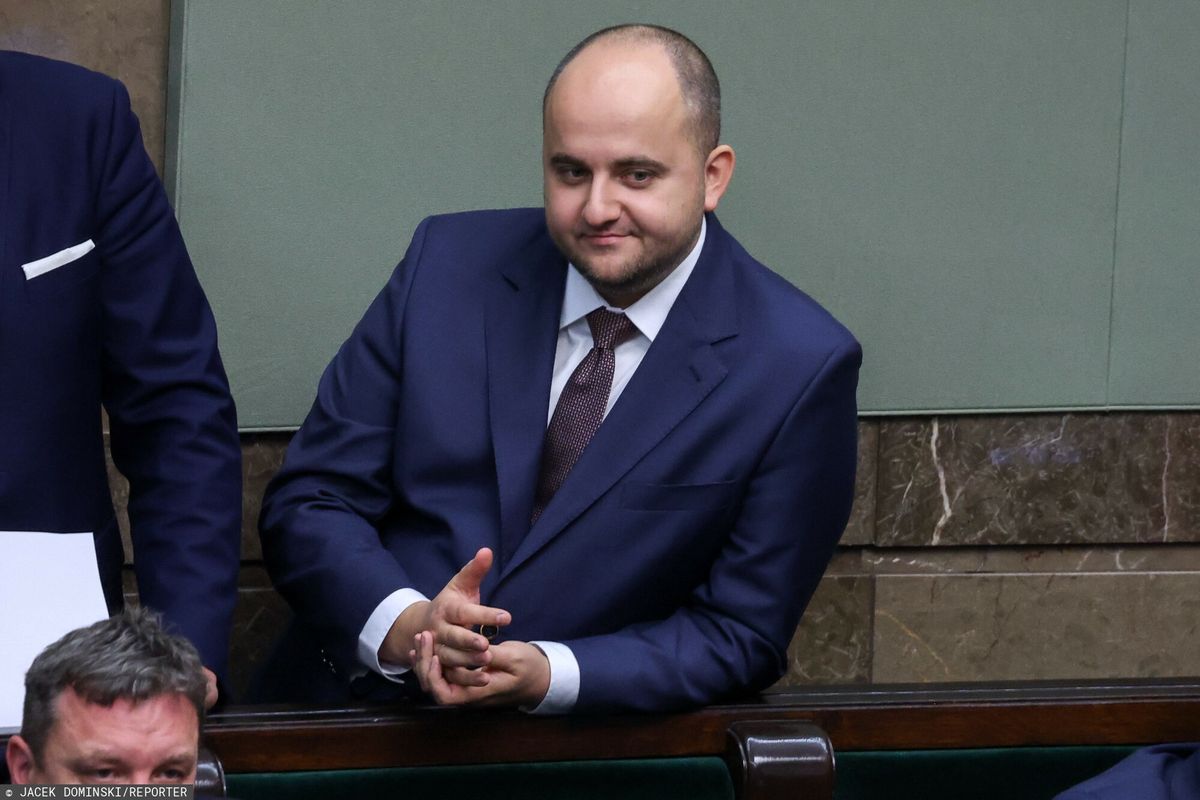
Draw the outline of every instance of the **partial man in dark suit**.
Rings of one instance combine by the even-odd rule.
[[[1200,800],[1200,746],[1192,743],[1153,746],[1139,750],[1105,772],[1057,796],[1056,800]]]
[[[769,685],[786,670],[786,648],[849,515],[856,455],[856,380],[862,353],[852,336],[812,300],[750,257],[712,214],[734,174],[734,151],[719,143],[720,93],[710,62],[688,38],[657,26],[624,26],[595,33],[570,52],[551,79],[544,98],[544,207],[432,217],[420,225],[404,259],[324,374],[314,404],[264,502],[261,533],[271,574],[342,681],[371,670],[356,686],[412,676],[439,703],[518,706],[539,712],[672,709],[699,705]],[[286,663],[294,669],[302,659],[293,637]]]
[[[240,454],[234,407],[218,352],[214,321],[161,184],[146,153],[126,91],[118,81],[76,66],[20,53],[0,52],[0,531],[92,532],[106,598],[111,610],[121,606],[122,546],[106,476],[101,407],[107,409],[114,462],[130,483],[129,512],[140,601],[162,613],[169,628],[195,643],[214,679],[226,670],[240,543]]]

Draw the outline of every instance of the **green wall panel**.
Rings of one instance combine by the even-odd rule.
[[[752,249],[834,310],[861,338],[866,352],[859,403],[870,411],[981,410],[1104,404],[1125,2],[910,2],[780,3],[775,20],[747,20],[725,53],[730,138],[744,155],[728,217]],[[755,57],[775,62],[769,70],[747,68]]]
[[[1126,15],[1126,0],[837,2],[593,2],[309,3],[182,0],[173,4],[170,178],[181,223],[215,310],[243,427],[295,426],[307,411],[321,370],[388,276],[422,216],[443,211],[540,203],[540,95],[557,58],[587,32],[611,23],[641,19],[680,28],[707,49],[717,66],[725,91],[725,139],[738,150],[737,174],[719,214],[750,251],[832,309],[863,340],[866,355],[859,401],[866,412],[1104,407],[1107,387]]]
[[[1196,365],[1200,347],[1200,4],[1191,0],[1132,0],[1130,18],[1114,302],[1110,402],[1118,406],[1147,404],[1193,406],[1200,402],[1200,369]]]

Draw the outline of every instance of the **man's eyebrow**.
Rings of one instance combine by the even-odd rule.
[[[614,167],[621,170],[645,170],[660,173],[665,173],[670,170],[666,165],[655,159],[644,156],[632,156],[634,157],[623,158],[618,160],[614,163]]]
[[[197,764],[197,758],[195,754],[188,752],[182,752],[168,757],[159,764],[159,768],[168,766],[190,768]]]
[[[647,156],[630,156],[614,161],[612,167],[616,170],[622,171],[635,170],[645,170],[663,174],[668,172],[669,168],[666,164]],[[555,153],[548,158],[551,165],[557,167],[588,167],[582,160],[563,153]]]
[[[584,166],[582,161],[566,154],[556,153],[549,158],[549,164],[556,166],[566,166],[571,167]]]
[[[76,772],[94,769],[100,767],[123,767],[124,763],[120,756],[106,751],[90,751],[63,760],[69,769]]]

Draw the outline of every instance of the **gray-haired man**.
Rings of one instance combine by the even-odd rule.
[[[186,639],[165,633],[153,613],[139,608],[129,608],[115,617],[69,633],[37,655],[26,675],[22,728],[8,743],[6,758],[12,781],[17,784],[150,783],[192,784],[195,780],[199,739],[207,683],[197,651]]]

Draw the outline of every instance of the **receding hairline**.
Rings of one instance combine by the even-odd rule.
[[[720,84],[711,62],[698,45],[682,33],[666,27],[644,23],[628,23],[602,29],[591,34],[574,46],[558,64],[547,83],[543,96],[544,115],[551,95],[562,73],[581,53],[597,44],[651,44],[659,47],[671,62],[684,104],[688,112],[690,127],[697,145],[706,153],[718,145],[720,138]]]
[[[98,696],[91,694],[86,690],[77,689],[76,684],[70,682],[53,697],[52,704],[57,713],[59,704],[71,701],[67,698],[73,698],[75,702],[84,707],[94,707],[112,709],[123,703],[131,709],[136,709],[146,704],[162,700],[167,700],[180,704],[183,709],[189,709],[196,717],[196,732],[199,737],[203,716],[202,707],[198,707],[185,688],[167,688],[161,691],[136,695],[130,694],[120,694],[113,696]],[[56,712],[55,719],[56,724],[58,719]]]

